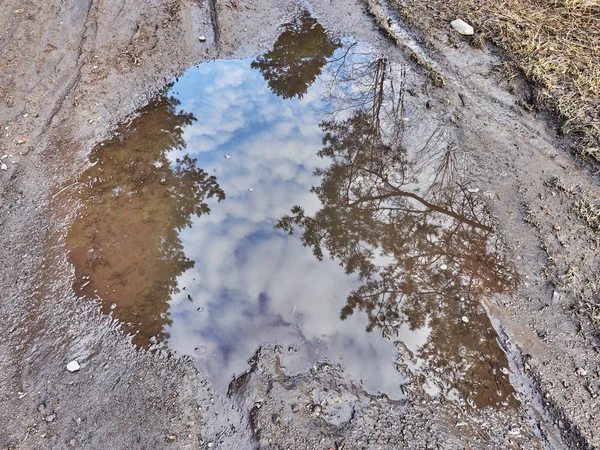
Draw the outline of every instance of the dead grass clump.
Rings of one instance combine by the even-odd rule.
[[[600,0],[454,0],[459,5],[464,3],[468,8],[472,20],[482,26],[490,39],[506,51],[538,88],[538,101],[554,107],[564,119],[563,131],[579,137],[582,150],[596,146],[600,139]]]
[[[578,198],[573,209],[578,217],[584,220],[591,229],[596,232],[600,232],[600,210],[590,201],[586,197],[582,196]]]
[[[536,87],[538,104],[555,109],[564,120],[562,131],[576,138],[579,151],[593,157],[599,152],[600,144],[600,0],[389,0],[404,19],[428,33],[435,29],[439,30],[441,23],[460,17],[472,23],[476,29],[476,35],[473,39],[482,39],[477,35],[482,34],[501,48],[516,64]]]

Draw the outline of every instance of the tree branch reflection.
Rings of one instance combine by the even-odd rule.
[[[171,296],[178,292],[176,277],[194,266],[194,262],[185,256],[179,234],[182,229],[191,226],[192,217],[211,213],[206,199],[224,200],[225,196],[215,178],[196,166],[196,160],[186,156],[171,162],[168,157],[169,151],[186,148],[182,129],[197,120],[192,114],[177,111],[178,100],[163,95],[150,103],[132,123],[119,129],[113,139],[93,150],[90,156],[93,165],[80,176],[83,187],[79,194],[81,208],[66,237],[70,260],[76,269],[75,293],[90,298],[101,298],[103,312],[113,311],[116,317],[124,323],[123,330],[134,335],[134,343],[143,347],[155,342],[166,342],[169,336],[164,332],[164,326],[170,324],[168,309]]]
[[[297,97],[302,98],[309,88],[321,73],[323,67],[336,50],[342,46],[339,42],[329,37],[321,25],[307,12],[303,12],[296,20],[284,26],[285,30],[278,38],[272,50],[258,57],[250,66],[254,69],[258,69],[266,80],[270,89],[277,95],[285,99]]]
[[[326,256],[338,261],[348,273],[357,273],[362,284],[349,295],[340,315],[343,320],[358,310],[367,315],[367,331],[380,329],[383,337],[403,340],[400,330],[404,324],[412,330],[430,328],[427,343],[420,348],[417,357],[434,373],[444,373],[438,377],[443,391],[458,391],[463,398],[479,407],[513,402],[510,384],[497,371],[508,363],[497,343],[495,332],[480,302],[480,298],[512,291],[516,285],[517,275],[495,250],[496,239],[482,202],[467,190],[465,161],[452,143],[447,142],[443,128],[439,128],[426,139],[419,149],[409,152],[404,144],[406,130],[402,83],[393,77],[389,62],[384,58],[356,55],[342,59],[341,66],[329,66],[329,90],[332,108],[321,125],[324,132],[323,145],[318,154],[328,164],[314,172],[321,184],[312,188],[322,204],[314,215],[309,215],[298,205],[278,221],[277,227],[290,233],[299,230],[303,244],[311,248],[317,258],[322,259]],[[397,367],[403,372],[416,362],[403,350]]]

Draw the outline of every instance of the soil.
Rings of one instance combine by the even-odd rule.
[[[39,3],[10,1],[0,3],[0,153],[8,167],[0,172],[0,336],[0,444],[5,448],[105,448],[190,448],[595,448],[600,442],[596,429],[600,379],[596,337],[585,308],[597,296],[597,238],[594,230],[572,210],[581,194],[595,201],[600,192],[594,172],[569,156],[569,143],[558,136],[552,120],[526,108],[529,91],[526,83],[513,95],[501,71],[502,57],[494,48],[473,49],[466,38],[456,38],[447,23],[440,23],[441,37],[419,35],[418,30],[406,30],[378,0],[316,0],[312,2],[220,0],[214,3],[188,0],[146,1],[142,7],[132,0]],[[415,107],[429,105],[429,121],[443,121],[450,140],[469,157],[472,177],[521,276],[521,288],[513,295],[495,296],[485,303],[510,363],[511,379],[523,406],[511,411],[470,410],[415,392],[403,403],[365,392],[338,368],[323,364],[306,373],[290,377],[281,370],[281,348],[267,344],[256,353],[250,371],[233,381],[227,396],[214,392],[192,361],[165,352],[151,353],[136,349],[120,327],[91,302],[79,302],[72,290],[73,272],[64,251],[65,228],[75,210],[49,209],[59,187],[85,170],[90,150],[145,105],[164,84],[191,66],[210,59],[255,56],[273,45],[281,26],[305,8],[331,33],[348,35],[371,44],[391,58],[406,61],[408,101]],[[428,66],[444,76],[447,86],[436,89]],[[66,364],[76,358],[82,369],[69,373]],[[435,51],[426,42],[436,39]]]

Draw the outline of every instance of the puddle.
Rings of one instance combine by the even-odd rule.
[[[289,373],[306,369],[318,359],[341,364],[351,378],[362,381],[366,389],[399,398],[416,386],[475,407],[516,405],[505,369],[508,365],[479,299],[514,290],[517,280],[509,264],[495,253],[496,242],[479,196],[462,176],[468,169],[456,146],[446,140],[445,124],[422,120],[424,112],[404,106],[404,70],[361,44],[331,39],[314,19],[307,15],[286,26],[271,51],[251,60],[209,62],[191,69],[128,124],[120,128],[113,139],[92,150],[89,167],[75,185],[80,208],[66,239],[76,276],[75,293],[101,302],[104,312],[114,314],[139,347],[169,348],[195,357],[198,367],[223,391],[234,374],[242,373],[257,347],[266,342],[279,342],[287,352],[283,362]]]

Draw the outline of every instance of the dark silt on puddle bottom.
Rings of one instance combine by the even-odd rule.
[[[287,372],[304,370],[319,359],[341,364],[352,379],[361,380],[367,390],[384,392],[396,398],[417,387],[475,407],[516,405],[506,371],[507,362],[480,299],[513,290],[518,280],[509,263],[495,252],[496,241],[482,203],[463,177],[465,163],[459,151],[445,139],[444,125],[418,120],[423,111],[410,111],[403,102],[404,69],[360,44],[333,39],[306,14],[286,27],[272,50],[253,60],[215,61],[191,69],[106,142],[92,150],[91,165],[80,177],[76,197],[81,206],[66,238],[70,260],[76,272],[75,292],[82,297],[100,301],[105,312],[114,314],[139,347],[171,349],[195,357],[198,367],[222,390],[234,375],[246,370],[248,360],[263,342],[278,342],[284,346]]]

